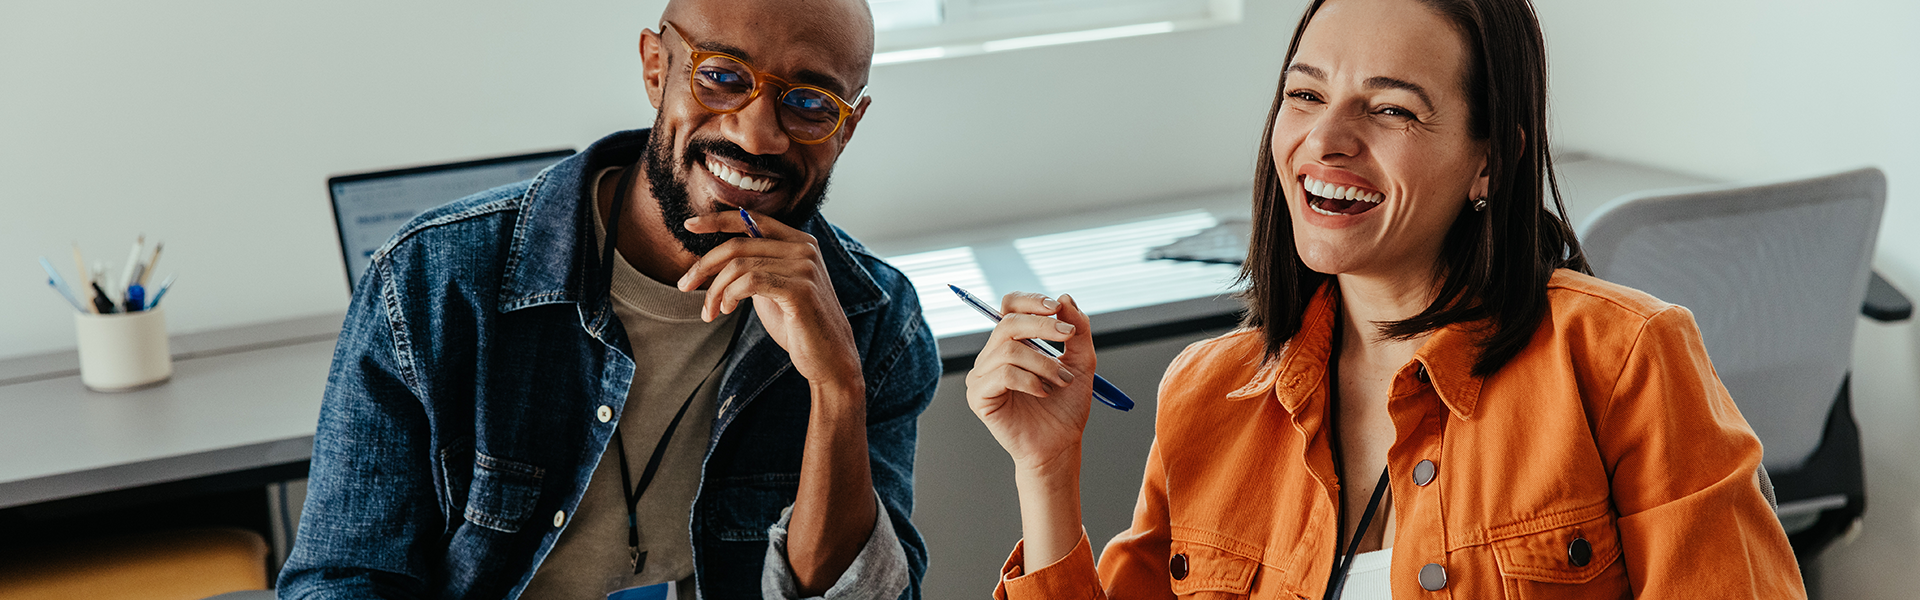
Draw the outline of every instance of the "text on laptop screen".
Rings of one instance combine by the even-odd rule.
[[[487,189],[530,179],[542,169],[569,155],[570,150],[530,155],[332,178],[329,185],[350,286],[357,286],[370,262],[372,255],[412,218],[429,209]]]

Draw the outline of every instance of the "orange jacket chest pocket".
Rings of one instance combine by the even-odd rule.
[[[1506,599],[1552,598],[1557,599],[1608,599],[1631,598],[1628,576],[1621,555],[1621,547],[1613,514],[1606,512],[1594,518],[1581,522],[1499,540],[1491,544],[1499,567]]]
[[[1168,569],[1172,591],[1181,598],[1210,599],[1245,598],[1250,593],[1261,566],[1256,551],[1250,549],[1230,550],[1216,545],[1181,539],[1177,536],[1170,541],[1170,553]]]

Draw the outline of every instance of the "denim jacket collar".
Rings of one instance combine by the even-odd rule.
[[[581,303],[584,323],[598,322],[606,298],[588,298],[595,288],[597,254],[592,247],[592,174],[607,166],[630,166],[636,164],[648,141],[649,129],[624,131],[603,138],[583,151],[546,169],[533,179],[513,231],[498,310],[502,313],[550,303]],[[815,237],[844,312],[851,317],[885,305],[889,297],[851,254],[867,250],[843,236],[819,215],[798,227]]]

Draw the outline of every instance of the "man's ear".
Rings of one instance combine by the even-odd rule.
[[[665,91],[664,90],[668,69],[669,56],[665,49],[663,38],[661,34],[651,30],[642,30],[639,42],[639,51],[643,65],[643,78],[650,103],[656,110],[661,109]]]
[[[863,96],[836,135],[840,138],[840,144],[844,147],[849,141],[872,101],[872,96]]]

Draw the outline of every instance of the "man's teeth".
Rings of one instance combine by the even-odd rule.
[[[1384,194],[1362,190],[1354,187],[1339,186],[1317,180],[1311,177],[1304,177],[1304,187],[1307,192],[1326,198],[1334,199],[1363,201],[1371,203],[1381,203],[1384,199]]]
[[[756,177],[744,174],[716,161],[707,161],[706,166],[710,172],[720,179],[738,188],[755,192],[764,192],[770,190],[774,185],[774,180]]]

